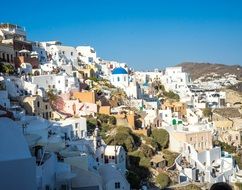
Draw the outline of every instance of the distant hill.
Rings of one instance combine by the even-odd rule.
[[[219,64],[203,63],[185,62],[178,65],[176,66],[182,66],[183,70],[188,73],[190,73],[193,80],[210,73],[215,73],[220,75],[224,75],[226,73],[233,74],[237,75],[238,78],[242,78],[242,66],[238,65],[227,65]]]

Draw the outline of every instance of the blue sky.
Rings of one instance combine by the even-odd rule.
[[[0,22],[9,22],[21,25],[26,28],[30,40],[42,41],[53,40],[58,40],[67,45],[91,45],[96,49],[98,56],[107,59],[125,62],[130,66],[140,70],[145,69],[161,68],[178,64],[185,61],[204,62],[231,64],[238,64],[242,65],[242,1],[238,0],[151,0],[144,1],[140,0],[75,0],[61,1],[49,0],[19,1],[14,0],[1,2],[1,7],[9,7],[0,10]]]

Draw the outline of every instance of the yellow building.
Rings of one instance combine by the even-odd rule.
[[[181,117],[185,117],[186,113],[186,111],[187,105],[185,103],[179,102],[165,101],[162,105],[162,109],[169,109],[173,112],[178,112],[179,116],[179,117],[183,118]]]

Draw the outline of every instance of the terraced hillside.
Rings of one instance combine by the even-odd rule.
[[[204,76],[210,73],[215,73],[221,75],[221,76],[225,74],[225,73],[234,74],[239,78],[242,78],[242,65],[229,65],[219,64],[203,63],[185,62],[178,65],[176,66],[182,66],[184,71],[190,73],[193,80],[194,80],[202,76]]]

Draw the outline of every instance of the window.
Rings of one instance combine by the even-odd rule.
[[[91,62],[93,62],[93,58],[92,57],[88,57],[88,61]]]
[[[120,189],[120,182],[115,182],[115,189]]]
[[[117,81],[119,82],[120,81],[120,77],[117,77]]]
[[[115,158],[115,156],[112,156],[113,161]]]
[[[48,105],[45,106],[46,110],[48,109]]]
[[[73,56],[73,52],[71,52],[71,56]]]
[[[78,123],[75,123],[75,129],[79,128],[78,127]]]
[[[10,54],[6,54],[7,58],[7,62],[10,62],[9,55]]]
[[[63,54],[65,54],[65,51],[62,51]]]
[[[38,100],[37,105],[37,107],[40,107],[40,102]]]
[[[190,141],[192,141],[192,137],[190,137]]]

